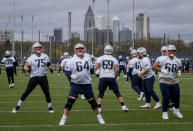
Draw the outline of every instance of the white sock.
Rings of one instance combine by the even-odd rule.
[[[179,108],[175,108],[174,111],[175,112],[179,112]]]
[[[17,105],[20,106],[21,106],[21,105],[23,101],[21,100],[19,100]]]
[[[48,108],[52,107],[52,104],[50,103],[48,103]]]
[[[97,117],[101,117],[100,112],[97,116],[96,114]]]
[[[67,117],[67,116],[63,114],[62,119],[66,119]]]

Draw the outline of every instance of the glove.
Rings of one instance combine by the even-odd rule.
[[[181,70],[178,70],[177,75],[178,77],[181,76]]]
[[[98,69],[96,70],[95,71],[95,76],[98,77],[99,77],[99,72],[100,74],[99,69]]]
[[[53,73],[53,69],[51,67],[50,69],[50,73]]]
[[[168,70],[164,69],[161,69],[161,71],[162,73],[167,75],[169,73]]]
[[[30,74],[31,70],[31,66],[29,66],[28,71]]]
[[[73,80],[77,78],[75,74],[72,74],[71,76],[71,80],[72,78]]]

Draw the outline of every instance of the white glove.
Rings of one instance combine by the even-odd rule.
[[[95,74],[98,75],[99,75],[99,69],[97,69],[96,71],[95,69]]]
[[[164,69],[161,69],[161,71],[162,73],[167,75],[169,73],[168,70]]]
[[[178,77],[181,76],[181,70],[178,70],[177,75]]]
[[[78,77],[74,74],[71,74],[71,79],[73,79],[73,80],[77,78]]]

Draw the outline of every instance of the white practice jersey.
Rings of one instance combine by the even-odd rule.
[[[2,63],[4,63],[6,68],[13,67],[13,64],[15,61],[14,57],[8,57],[10,58],[5,57],[2,59]]]
[[[91,84],[92,81],[91,76],[90,70],[92,69],[92,62],[90,58],[90,57],[84,55],[84,57],[82,59],[78,57],[76,56],[78,55],[74,55],[66,64],[65,70],[72,72],[70,73],[76,76],[76,78],[75,79],[71,79],[71,82],[78,84]]]
[[[181,61],[179,58],[175,57],[173,57],[175,58],[171,60],[168,56],[162,56],[157,58],[160,58],[156,60],[161,67],[161,69],[165,69],[168,70],[169,74],[166,74],[168,75],[161,73],[163,72],[159,72],[159,77],[168,78],[176,78],[178,70],[178,68],[182,66]]]
[[[100,70],[99,77],[100,78],[104,78],[102,77],[109,78],[115,78],[115,73],[114,69],[115,65],[118,65],[118,62],[116,58],[111,55],[104,55],[100,57],[99,57],[96,62],[97,63],[101,64],[100,65],[99,72]]]
[[[61,68],[65,69],[66,63],[71,60],[69,59],[71,58],[64,58],[61,63]]]
[[[131,73],[132,75],[136,75],[138,73],[143,69],[141,69],[140,60],[136,57],[132,58],[129,62],[129,63],[128,67],[131,68],[132,68],[132,72]]]
[[[142,79],[146,79],[152,77],[154,74],[152,70],[152,68],[150,60],[148,57],[144,57],[140,62],[142,70],[143,71],[146,69],[150,69],[149,72],[148,72],[142,76]]]
[[[31,67],[30,78],[34,77],[38,77],[45,76],[47,72],[46,73],[47,63],[50,62],[48,55],[47,55],[43,53],[41,53],[41,55],[39,57],[35,54],[33,54],[27,59],[26,64],[30,66]]]

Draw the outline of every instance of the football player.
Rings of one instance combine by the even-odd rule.
[[[173,45],[168,45],[167,49],[168,51],[168,56],[163,56],[158,59],[157,62],[154,63],[153,68],[154,69],[160,72],[159,75],[159,83],[162,95],[163,100],[162,101],[162,118],[165,120],[169,119],[167,111],[168,111],[168,105],[171,97],[174,103],[174,107],[173,113],[179,118],[183,118],[183,115],[179,112],[180,96],[180,88],[178,82],[179,81],[178,78],[181,74],[181,70],[180,70],[182,65],[180,59],[176,57],[176,47]]]
[[[101,111],[101,106],[104,94],[108,86],[110,90],[112,90],[115,95],[117,96],[118,100],[120,103],[123,111],[127,112],[128,110],[129,109],[125,106],[123,98],[120,92],[119,93],[118,85],[116,81],[116,78],[118,74],[119,69],[118,62],[116,58],[112,56],[113,51],[113,47],[110,45],[106,45],[104,49],[104,55],[98,58],[95,65],[94,69],[97,70],[99,69],[99,83],[98,88],[99,92],[98,97],[98,105],[100,113]]]
[[[142,78],[142,84],[144,91],[145,98],[146,102],[146,104],[142,106],[139,107],[144,108],[151,108],[150,100],[151,102],[151,95],[156,103],[156,106],[155,104],[154,109],[158,109],[161,108],[161,104],[160,104],[158,96],[156,94],[153,89],[154,87],[154,83],[155,79],[150,60],[147,56],[147,53],[145,48],[143,47],[141,47],[137,49],[138,55],[141,60],[140,62],[142,70],[142,71],[138,73],[138,77]]]
[[[66,70],[68,70],[70,72],[71,76],[71,88],[68,97],[67,102],[64,108],[64,113],[59,123],[60,127],[61,126],[65,125],[67,117],[70,112],[72,107],[75,102],[78,95],[79,93],[84,94],[84,95],[88,101],[88,102],[95,113],[97,117],[99,124],[105,124],[105,122],[99,112],[97,105],[92,88],[91,75],[92,63],[90,57],[84,55],[85,47],[82,43],[77,43],[74,48],[75,54],[66,65]]]
[[[2,59],[2,63],[6,65],[5,66],[7,77],[8,78],[9,88],[13,88],[14,86],[14,64],[15,60],[13,56],[12,58],[11,55],[10,51],[6,51],[5,53],[5,57]]]
[[[24,70],[30,72],[30,79],[28,83],[27,87],[25,91],[22,95],[18,102],[18,103],[15,108],[13,108],[12,112],[15,113],[18,111],[21,106],[23,102],[27,97],[33,90],[37,85],[41,85],[40,86],[46,98],[46,101],[48,105],[48,109],[50,113],[53,113],[54,111],[51,102],[50,94],[49,90],[49,86],[46,74],[47,74],[46,69],[47,66],[52,74],[53,72],[53,70],[48,56],[44,53],[42,53],[42,45],[39,43],[34,43],[32,47],[33,51],[34,49],[34,54],[31,55],[27,60],[25,65],[24,66]]]
[[[138,77],[137,73],[138,74],[142,69],[141,68],[140,61],[137,57],[137,51],[135,50],[131,50],[131,60],[129,62],[129,67],[128,65],[129,70],[129,74],[131,81],[131,86],[140,96],[140,97],[136,99],[138,100],[143,100],[144,92],[143,94],[142,87],[142,79]]]
[[[125,61],[122,56],[121,54],[119,57],[118,63],[119,65],[119,70],[117,79],[121,78],[120,77],[121,72],[123,71],[124,73],[124,77],[127,77],[126,72],[126,65]]]

